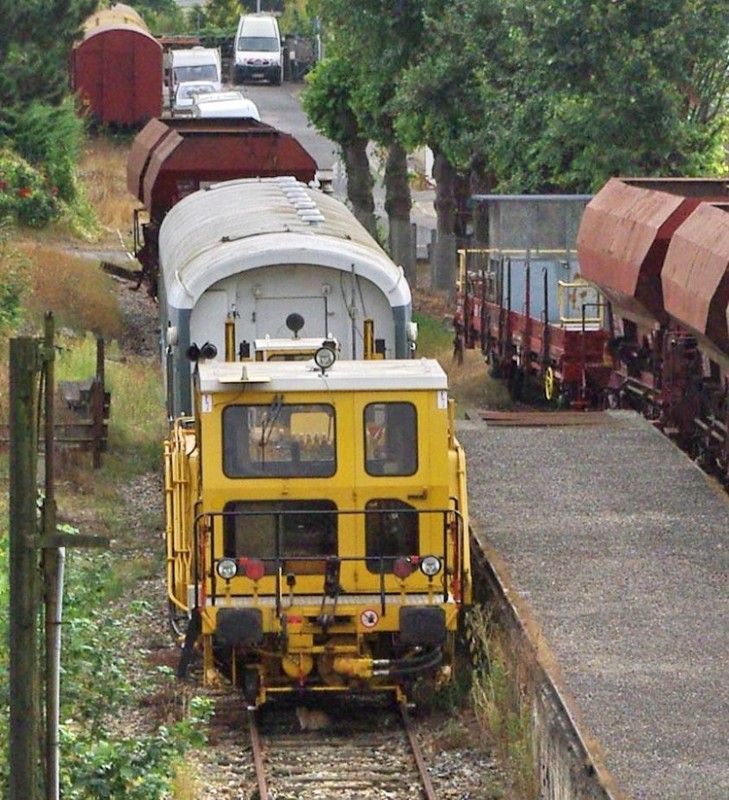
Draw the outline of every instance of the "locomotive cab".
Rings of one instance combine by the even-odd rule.
[[[438,363],[431,360],[337,361],[332,349],[323,347],[321,360],[199,363],[195,377],[196,419],[175,421],[167,447],[168,563],[169,598],[177,616],[190,618],[181,663],[183,671],[196,646],[202,650],[206,680],[215,680],[220,670],[244,690],[248,704],[261,705],[271,694],[304,689],[318,691],[388,690],[405,699],[411,686],[421,675],[439,679],[453,675],[454,643],[460,612],[471,598],[465,461],[454,433],[453,407],[447,396],[447,377]]]

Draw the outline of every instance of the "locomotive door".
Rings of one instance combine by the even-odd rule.
[[[422,392],[404,396],[400,393],[387,400],[381,393],[357,395],[354,405],[355,434],[352,449],[356,506],[361,512],[350,554],[364,561],[365,568],[358,571],[358,592],[379,593],[384,582],[385,592],[399,592],[400,583],[396,576],[396,563],[422,554],[429,549],[433,530],[438,528],[439,522],[426,513],[432,502],[430,467],[429,421]],[[432,401],[434,395],[428,394],[426,399]]]

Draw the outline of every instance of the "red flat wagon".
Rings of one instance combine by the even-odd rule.
[[[564,251],[518,252],[505,253],[488,250],[462,250],[459,254],[459,275],[455,321],[456,333],[466,348],[479,347],[490,365],[492,375],[506,380],[514,398],[528,396],[535,385],[546,400],[574,408],[598,405],[613,366],[607,347],[610,335],[606,305],[597,289],[571,270]]]

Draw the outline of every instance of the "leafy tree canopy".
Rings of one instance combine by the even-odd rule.
[[[729,85],[729,3],[725,0],[627,0],[612,2],[573,0],[549,0],[537,4],[524,0],[515,0],[505,5],[504,21],[512,45],[510,78],[504,85],[492,73],[483,75],[482,97],[495,111],[485,129],[481,147],[492,147],[504,191],[593,191],[613,174],[694,175],[722,169],[721,149],[725,133],[726,98]]]
[[[0,38],[0,118],[4,109],[36,99],[58,106],[68,92],[68,54],[74,40],[79,37],[83,21],[95,10],[98,0],[37,0],[31,3],[20,3],[13,0],[0,0],[0,23],[3,34]]]
[[[460,0],[427,10],[425,35],[418,34],[419,47],[399,79],[394,104],[397,111],[396,130],[409,145],[426,144],[441,150],[458,169],[475,160],[487,165],[499,190],[519,192],[591,191],[615,174],[697,175],[723,170],[729,81],[729,0],[539,0]]]

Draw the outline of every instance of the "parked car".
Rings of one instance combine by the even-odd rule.
[[[239,23],[234,46],[235,58],[233,79],[234,83],[239,84],[249,80],[264,80],[274,85],[280,85],[283,78],[283,53],[280,34],[276,18],[268,14],[251,14],[241,16]]]
[[[195,97],[213,94],[220,94],[219,89],[213,81],[190,81],[181,83],[178,86],[173,101],[171,110],[173,115],[190,115]]]
[[[222,89],[221,55],[218,49],[197,47],[187,49],[173,50],[169,54],[169,80],[172,98],[176,95],[177,88],[181,83],[197,81],[212,81],[216,86],[217,92]]]
[[[193,117],[199,118],[226,117],[250,118],[261,122],[260,113],[255,103],[238,91],[229,91],[206,94],[198,94],[194,96],[191,112]]]

